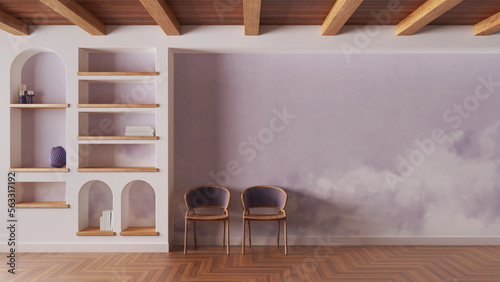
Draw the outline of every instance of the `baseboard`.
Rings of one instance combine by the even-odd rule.
[[[500,245],[500,237],[288,237],[288,245],[322,245],[326,246],[345,245]],[[276,237],[252,237],[252,245],[272,245],[276,244]],[[197,237],[198,245],[216,245],[221,244],[222,237]],[[230,241],[230,245],[241,245],[241,236],[231,236]],[[183,245],[183,238],[176,238],[172,241],[176,245]],[[193,244],[193,239],[190,235],[188,239],[188,244]],[[284,242],[281,236],[280,245]]]
[[[31,252],[169,252],[171,244],[142,244],[138,243],[124,244],[75,244],[59,244],[55,243],[45,244],[23,243],[18,243],[15,249],[16,253]],[[9,247],[3,245],[0,252],[9,252]]]
[[[288,245],[309,245],[328,246],[351,245],[500,245],[500,237],[292,237],[288,239]],[[174,245],[183,245],[183,238],[176,238],[166,244],[139,244],[135,243],[127,244],[63,244],[51,243],[47,244],[33,243],[18,243],[15,249],[16,253],[29,252],[169,252]],[[252,237],[252,245],[274,245],[276,242],[276,237]],[[197,237],[198,245],[220,245],[222,238],[216,237]],[[230,237],[230,241],[231,245],[241,245],[241,237]],[[5,244],[0,245],[0,252],[8,253],[10,248]],[[190,236],[188,245],[192,245],[192,239]],[[280,244],[283,244],[283,239],[280,237]]]

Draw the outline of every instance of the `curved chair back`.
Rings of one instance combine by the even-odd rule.
[[[245,210],[251,208],[255,208],[262,207],[260,208],[268,207],[284,209],[287,203],[287,193],[282,189],[277,187],[271,186],[253,186],[245,189],[241,196],[243,205]]]
[[[229,204],[230,198],[230,194],[227,188],[216,186],[200,186],[190,190],[184,195],[185,203],[188,209],[198,208],[199,207],[220,208],[227,209]]]

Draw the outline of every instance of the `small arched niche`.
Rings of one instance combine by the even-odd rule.
[[[41,48],[25,50],[12,61],[10,73],[11,133],[11,168],[49,168],[49,154],[53,146],[66,146],[66,105],[66,67],[64,62],[58,54],[50,50]],[[20,93],[23,89],[22,85],[26,85],[26,91],[34,90],[33,105],[20,104]]]
[[[153,187],[147,182],[140,180],[136,180],[127,184],[122,191],[121,202],[121,222],[122,230],[119,235],[126,236],[154,236],[158,235],[156,228],[156,196]]]
[[[111,230],[100,230],[100,217],[103,216],[103,211],[109,210],[113,210],[113,198],[112,191],[106,183],[98,180],[93,180],[86,183],[81,187],[78,198],[79,200],[79,231],[76,235],[83,236],[111,236],[116,234]],[[113,213],[111,217],[115,217]]]

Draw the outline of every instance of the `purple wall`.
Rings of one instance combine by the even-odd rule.
[[[183,195],[189,188],[215,182],[230,189],[232,193],[231,210],[233,233],[241,229],[241,211],[240,194],[245,187],[261,184],[280,186],[288,191],[289,236],[497,236],[500,232],[500,184],[498,175],[500,160],[500,120],[498,116],[500,88],[500,54],[357,54],[349,64],[342,55],[310,54],[176,54],[175,61],[175,190],[173,202],[178,204],[175,215],[176,236],[183,236]],[[271,224],[256,232],[256,236],[274,236],[275,225]],[[212,234],[209,227],[200,226],[200,234]]]

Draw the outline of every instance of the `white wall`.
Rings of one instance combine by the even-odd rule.
[[[10,112],[7,107],[10,102],[10,68],[13,60],[22,51],[33,48],[48,48],[61,56],[67,68],[67,102],[72,106],[67,112],[67,148],[78,148],[78,115],[76,107],[78,103],[78,48],[118,48],[123,47],[136,48],[156,48],[159,75],[158,79],[157,100],[160,105],[157,117],[165,126],[157,126],[157,134],[160,138],[157,148],[157,162],[160,172],[140,175],[136,173],[94,174],[77,172],[78,163],[70,157],[67,162],[71,172],[57,175],[53,174],[19,173],[16,181],[66,181],[67,202],[72,208],[51,210],[18,210],[17,251],[167,251],[171,240],[168,218],[168,185],[172,185],[172,177],[168,177],[172,170],[169,159],[173,157],[171,143],[172,120],[167,123],[167,119],[172,116],[171,97],[167,94],[172,92],[171,75],[168,71],[171,64],[171,52],[275,53],[344,53],[346,60],[359,53],[498,53],[500,44],[500,34],[483,37],[473,37],[471,26],[435,26],[426,28],[415,35],[407,37],[395,37],[395,26],[345,27],[339,36],[324,37],[320,36],[320,26],[261,26],[261,35],[256,37],[245,37],[242,26],[184,26],[180,37],[168,37],[157,26],[108,26],[106,37],[93,37],[75,26],[37,26],[29,37],[16,37],[0,31],[0,86],[4,110],[0,112],[1,132],[10,132]],[[154,186],[157,198],[156,227],[161,236],[153,237],[79,237],[74,234],[78,231],[78,191],[87,181],[96,179],[103,180],[110,186],[113,192],[115,210],[119,211],[122,190],[131,180],[142,179]],[[0,134],[1,157],[0,170],[4,172],[4,181],[7,182],[7,174],[10,163],[10,139],[8,134]],[[494,240],[468,238],[449,241],[439,239],[412,238],[420,243],[499,243]],[[347,238],[340,243],[390,243],[391,237],[384,240]],[[0,211],[0,220],[7,224],[7,192],[0,193],[0,201],[5,208]],[[6,251],[7,229],[0,230],[0,250]],[[115,231],[120,231],[120,217],[115,213],[116,225]],[[300,238],[292,238],[291,242],[301,243]],[[398,238],[400,243],[411,242]]]

